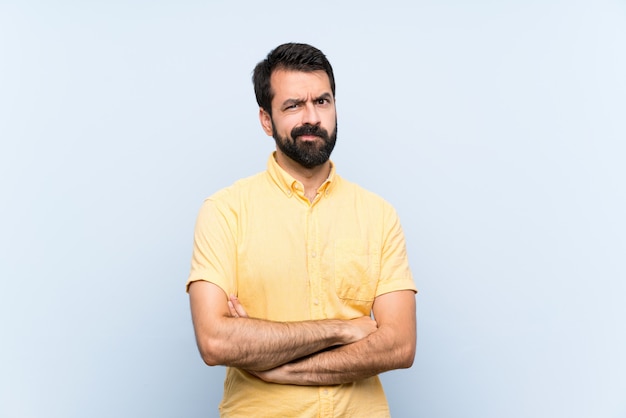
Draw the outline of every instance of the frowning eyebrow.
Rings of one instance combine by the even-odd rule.
[[[329,93],[325,93],[320,96],[314,99],[314,101],[325,100],[326,100],[330,102],[332,101],[332,95]]]
[[[300,99],[292,98],[284,101],[282,105],[283,108],[289,107],[295,105],[301,105],[305,103],[307,101],[304,99]],[[323,94],[319,96],[312,99],[313,102],[317,102],[321,100],[326,100],[329,102],[333,101],[332,100],[332,95],[329,93],[323,93]]]

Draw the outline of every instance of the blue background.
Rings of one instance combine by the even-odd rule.
[[[196,351],[184,285],[188,273],[193,226],[203,198],[238,179],[263,170],[274,143],[260,129],[250,77],[253,66],[278,44],[289,41],[308,42],[322,49],[335,67],[340,138],[333,159],[342,175],[382,195],[397,208],[405,229],[410,260],[418,288],[418,350],[414,367],[382,375],[394,417],[456,418],[626,417],[626,308],[623,300],[626,289],[626,3],[622,1],[370,1],[264,2],[188,1],[0,1],[0,417],[216,417],[224,369],[205,367]]]

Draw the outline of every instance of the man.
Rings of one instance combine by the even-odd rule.
[[[255,68],[253,78],[262,129],[276,140],[276,150],[269,158],[267,170],[220,191],[204,202],[196,224],[191,272],[187,283],[195,332],[200,353],[208,365],[228,365],[220,411],[223,417],[389,417],[389,409],[377,374],[388,370],[411,367],[415,352],[415,289],[408,265],[403,233],[394,209],[381,198],[338,176],[329,158],[336,141],[335,83],[332,67],[320,50],[305,44],[283,44],[272,51]]]

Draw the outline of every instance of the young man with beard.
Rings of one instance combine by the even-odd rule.
[[[187,283],[195,332],[201,356],[208,365],[228,365],[220,411],[222,417],[389,417],[389,411],[378,373],[412,366],[415,352],[415,288],[408,265],[403,233],[395,210],[381,198],[340,177],[329,158],[335,144],[337,131],[333,69],[322,52],[306,44],[283,44],[272,51],[255,68],[253,78],[262,129],[276,140],[276,150],[269,158],[267,171],[239,181],[209,198],[203,204],[196,224],[191,272]]]

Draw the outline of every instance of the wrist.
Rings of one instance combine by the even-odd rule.
[[[354,328],[351,323],[347,320],[332,320],[334,324],[333,328],[333,336],[332,345],[343,345],[348,344],[355,341],[356,337]]]

